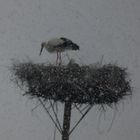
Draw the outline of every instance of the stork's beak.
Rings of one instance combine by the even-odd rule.
[[[42,52],[44,47],[42,44],[41,47],[39,55],[41,55]]]

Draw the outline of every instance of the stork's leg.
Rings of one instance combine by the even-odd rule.
[[[59,57],[59,65],[61,65],[61,52],[58,53],[59,55],[58,59]]]
[[[61,55],[61,51],[60,54],[60,65],[62,62]]]
[[[58,59],[59,55],[58,57],[58,51],[57,54],[56,65],[58,64]]]

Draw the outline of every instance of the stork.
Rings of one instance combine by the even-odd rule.
[[[43,50],[44,47],[49,53],[57,53],[57,54],[56,64],[59,64],[60,65],[62,61],[61,58],[61,52],[63,52],[67,50],[79,50],[79,46],[71,41],[71,40],[68,39],[63,37],[59,37],[61,38],[53,38],[51,39],[47,42],[42,42],[41,45],[40,55],[39,53],[40,56]]]

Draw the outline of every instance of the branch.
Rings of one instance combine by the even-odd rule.
[[[40,102],[47,113],[51,119],[52,121],[55,125],[59,132],[62,134],[62,132],[58,126],[57,125],[55,121],[49,112],[44,104],[40,98],[38,98],[39,102]]]

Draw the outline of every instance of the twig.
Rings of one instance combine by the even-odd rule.
[[[38,98],[38,99],[42,105],[42,106],[45,110],[51,119],[52,121],[55,125],[59,132],[62,134],[62,132],[57,125],[55,121],[49,112],[44,104],[40,98]]]
[[[76,110],[77,109],[83,116],[83,113],[75,103]]]
[[[62,132],[62,126],[61,128],[60,122],[57,116],[57,113],[55,111],[51,101],[49,99],[50,103],[51,106],[56,119],[56,123],[57,122],[60,129]]]
[[[79,120],[71,130],[69,133],[69,136],[71,134],[78,125],[83,119],[93,106],[94,105],[90,106],[87,110]]]

